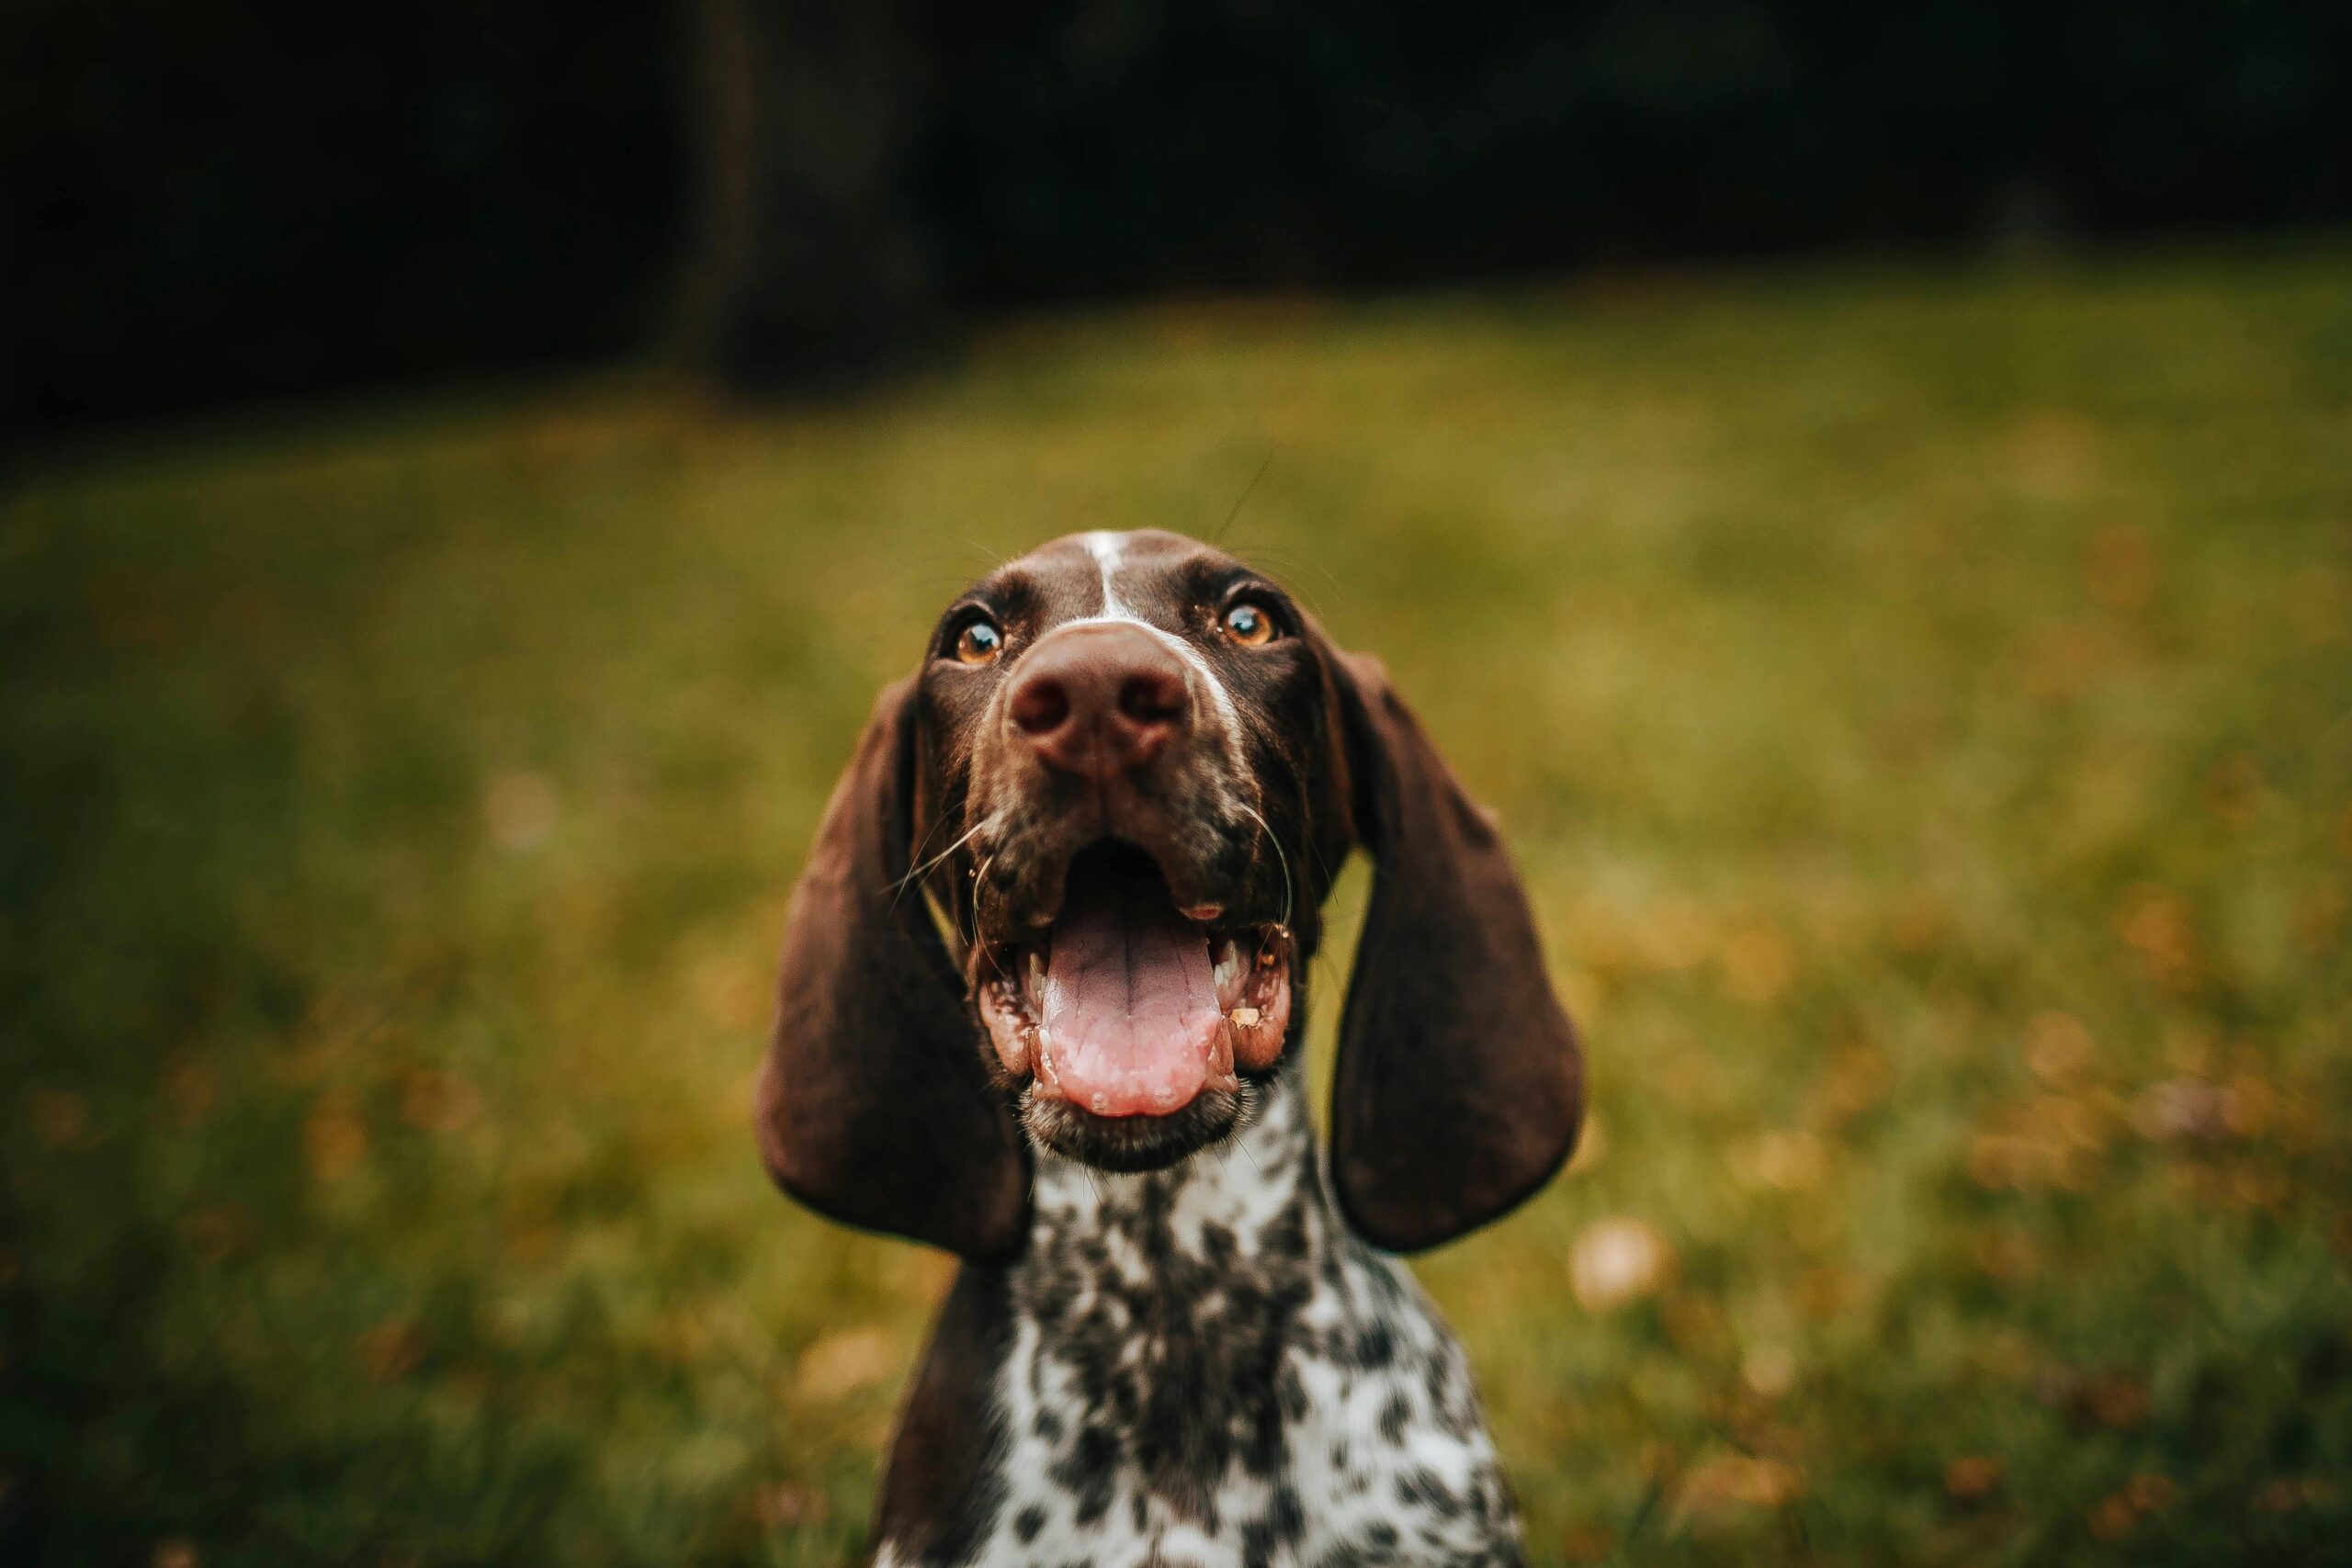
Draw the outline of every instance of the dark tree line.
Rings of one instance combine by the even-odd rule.
[[[705,363],[743,387],[830,386],[901,362],[955,321],[993,306],[1178,288],[1350,287],[1654,260],[1886,245],[1962,249],[2017,235],[2072,240],[2352,218],[2352,6],[2336,0],[2223,0],[2167,4],[1926,0],[1901,6],[1724,0],[1441,5],[1374,0],[1047,0],[1002,6],[925,0],[675,0],[665,6],[589,7],[537,0],[423,0],[371,13],[260,0],[22,0],[0,11],[0,398],[11,421],[42,425],[584,356],[665,352]]]

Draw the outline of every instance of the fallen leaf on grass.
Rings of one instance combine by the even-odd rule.
[[[555,828],[561,807],[552,784],[542,774],[526,770],[497,774],[485,784],[481,801],[484,822],[493,844],[514,852],[529,849],[546,841]]]
[[[334,1180],[352,1173],[365,1160],[368,1146],[368,1128],[355,1109],[336,1099],[322,1100],[304,1124],[304,1145],[311,1173],[321,1180]]]
[[[1804,1492],[1803,1475],[1793,1467],[1777,1460],[1738,1453],[1722,1453],[1704,1460],[1686,1473],[1677,1490],[1676,1511],[1681,1516],[1718,1514],[1733,1507],[1777,1508],[1795,1499]]]
[[[401,1086],[401,1115],[407,1123],[422,1132],[444,1135],[458,1132],[477,1119],[481,1108],[481,1097],[466,1080],[454,1074],[432,1069],[422,1069],[406,1076]]]
[[[1589,1312],[1602,1312],[1655,1294],[1670,1274],[1674,1261],[1672,1249],[1662,1235],[1645,1222],[1636,1218],[1622,1217],[1600,1221],[1587,1227],[1575,1242],[1570,1261],[1572,1288],[1580,1304]]]
[[[1562,1557],[1571,1563],[1597,1563],[1608,1561],[1614,1551],[1615,1540],[1611,1532],[1602,1527],[1586,1524],[1569,1526],[1562,1538]]]
[[[2026,1056],[2029,1068],[2046,1083],[2060,1087],[2070,1086],[2093,1066],[2095,1043],[2087,1028],[2077,1019],[2064,1011],[2046,1010],[2033,1015],[2026,1028]]]
[[[28,1110],[34,1131],[42,1143],[51,1148],[67,1148],[79,1142],[86,1126],[86,1104],[80,1094],[63,1090],[36,1090],[28,1096]]]
[[[1780,931],[1768,926],[1757,926],[1734,934],[1724,945],[1720,956],[1726,990],[1736,999],[1760,1005],[1776,999],[1785,992],[1796,974],[1796,956],[1790,941]]]
[[[2199,947],[2194,917],[2187,900],[2177,892],[2161,886],[2148,886],[2133,890],[2117,913],[2117,929],[2124,942],[2137,953],[2150,977],[2167,989],[2177,991],[2190,988],[2200,976]]]
[[[878,1326],[839,1330],[818,1338],[802,1352],[796,1365],[796,1388],[803,1397],[817,1400],[836,1400],[887,1378],[896,1369],[899,1357],[898,1342],[892,1335]]]
[[[1744,1357],[1741,1366],[1741,1379],[1748,1389],[1761,1398],[1777,1399],[1788,1394],[1795,1385],[1797,1374],[1796,1360],[1788,1349],[1776,1346],[1763,1346],[1752,1349]]]
[[[1770,1130],[1734,1145],[1726,1156],[1733,1174],[1746,1185],[1792,1193],[1810,1191],[1819,1187],[1826,1176],[1828,1160],[1820,1137],[1806,1130]]]
[[[414,1369],[423,1357],[424,1342],[413,1325],[404,1320],[390,1319],[364,1332],[357,1337],[356,1346],[363,1368],[372,1381],[381,1383],[394,1382]]]
[[[1999,1460],[1991,1456],[1971,1455],[1953,1459],[1946,1467],[1944,1483],[1947,1495],[1957,1503],[1968,1504],[1982,1501],[1998,1489],[2003,1478],[2003,1468]]]
[[[754,1512],[763,1527],[771,1530],[795,1526],[820,1524],[826,1518],[828,1510],[823,1495],[792,1483],[780,1483],[758,1488],[753,1496]]]

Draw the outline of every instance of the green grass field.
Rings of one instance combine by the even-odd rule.
[[[2352,1560],[2352,256],[2338,245],[2001,273],[1858,270],[1657,280],[1379,303],[1165,308],[1004,329],[929,379],[824,411],[745,412],[639,380],[406,403],[62,457],[18,476],[0,521],[0,1558],[70,1564],[831,1563],[854,1554],[897,1390],[948,1271],[942,1258],[820,1224],[769,1190],[746,1116],[786,888],[874,688],[915,660],[933,614],[995,557],[1079,527],[1217,529],[1272,451],[1227,540],[1295,585],[1345,643],[1380,650],[1463,773],[1507,822],[1589,1047],[1595,1116],[1577,1168],[1524,1212],[1420,1266],[1472,1350],[1539,1562],[2166,1562]]]

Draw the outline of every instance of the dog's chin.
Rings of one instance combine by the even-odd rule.
[[[1227,1138],[1249,1120],[1257,1100],[1255,1086],[1245,1078],[1232,1088],[1207,1088],[1184,1106],[1162,1115],[1100,1116],[1031,1086],[1021,1096],[1021,1117],[1027,1133],[1040,1146],[1075,1161],[1110,1172],[1131,1173],[1165,1169]]]

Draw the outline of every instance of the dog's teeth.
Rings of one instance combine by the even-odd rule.
[[[1261,1021],[1261,1010],[1253,1007],[1240,1007],[1231,1010],[1228,1015],[1232,1022],[1240,1027],[1253,1027]]]
[[[1027,995],[1031,1001],[1041,1005],[1046,970],[1044,959],[1036,953],[1033,951],[1027,954],[1025,967]]]
[[[1214,961],[1213,984],[1221,1008],[1229,1006],[1239,998],[1243,966],[1242,958],[1237,943],[1228,937],[1220,944]]]

